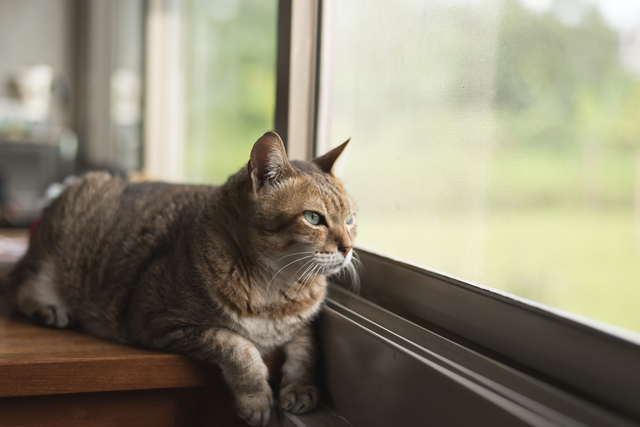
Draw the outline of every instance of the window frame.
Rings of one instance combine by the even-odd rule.
[[[640,422],[640,405],[636,404],[640,396],[640,334],[618,328],[428,269],[355,245],[363,265],[361,294],[352,301],[363,299],[452,341],[547,383],[621,416]],[[276,109],[276,130],[283,134],[288,151],[298,158],[302,155],[307,159],[326,151],[328,143],[325,136],[326,116],[328,59],[322,41],[331,36],[326,30],[326,14],[331,8],[332,0],[280,0],[278,52],[278,105]],[[350,307],[356,313],[375,323],[376,318]],[[336,305],[335,291],[329,296],[328,305]],[[300,126],[292,131],[294,122]]]
[[[625,336],[612,328],[566,313],[517,297],[381,255],[359,247],[358,252],[363,265],[361,297],[430,330],[514,367],[545,379],[549,383],[584,397],[596,403],[636,420],[640,419],[640,408],[637,403],[640,395],[640,348],[632,335]]]
[[[316,151],[316,128],[317,84],[320,44],[319,36],[321,27],[322,0],[279,0],[278,7],[277,74],[275,120],[275,130],[284,141],[289,158],[295,160],[310,160]]]

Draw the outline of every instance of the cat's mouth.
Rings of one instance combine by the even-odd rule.
[[[332,275],[337,273],[341,270],[349,265],[352,261],[353,251],[351,251],[345,256],[341,255],[340,253],[336,253],[327,255],[323,254],[319,254],[316,256],[316,260],[321,266],[321,274],[326,275]]]
[[[269,287],[278,274],[288,267],[292,271],[295,269],[294,277],[296,282],[305,283],[312,281],[318,275],[330,276],[339,273],[344,270],[355,270],[353,262],[353,251],[349,251],[346,256],[337,251],[333,253],[324,253],[316,252],[312,254],[307,252],[308,255],[303,256],[295,260],[289,262],[278,270],[269,283]],[[295,253],[294,255],[298,255],[301,253]]]
[[[359,271],[362,266],[353,250],[352,250],[345,256],[336,253],[337,256],[333,259],[336,259],[335,264],[327,264],[322,274],[328,276],[338,274],[344,277],[340,277],[340,280],[350,278],[351,286],[351,290],[357,293],[359,292],[360,281],[359,276]]]

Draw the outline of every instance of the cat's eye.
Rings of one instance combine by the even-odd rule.
[[[352,214],[350,214],[346,217],[345,222],[347,224],[351,224],[353,223],[353,219],[354,219]]]
[[[321,216],[317,213],[312,211],[304,211],[304,216],[310,223],[314,225],[318,225],[319,224],[321,220]]]

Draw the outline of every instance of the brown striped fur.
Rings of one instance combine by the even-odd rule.
[[[54,328],[76,325],[93,334],[124,342],[172,352],[182,352],[219,365],[232,391],[238,413],[252,425],[267,425],[273,398],[262,357],[280,347],[286,355],[279,401],[284,409],[298,414],[313,409],[318,400],[318,390],[314,384],[315,346],[309,323],[317,313],[326,293],[326,276],[350,265],[356,220],[347,225],[346,219],[355,213],[354,205],[330,170],[346,143],[312,162],[288,162],[280,136],[269,131],[255,143],[248,165],[233,176],[221,187],[172,185],[160,183],[131,183],[107,173],[89,173],[78,178],[45,212],[27,253],[8,277],[5,292],[21,311]],[[323,220],[316,225],[304,216],[307,211],[316,212]]]

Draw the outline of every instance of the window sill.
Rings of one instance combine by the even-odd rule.
[[[181,355],[161,353],[126,346],[98,338],[73,330],[57,330],[38,327],[22,316],[9,314],[9,310],[5,305],[0,315],[0,397],[26,396],[109,391],[194,387],[222,385],[221,375],[215,368]]]
[[[183,355],[157,352],[123,345],[88,335],[76,330],[59,330],[40,327],[21,315],[13,314],[3,301],[0,305],[0,426],[38,425],[42,427],[66,425],[94,427],[96,422],[114,422],[118,425],[129,422],[133,425],[151,425],[155,427],[217,425],[228,427],[247,427],[246,423],[236,415],[230,394],[218,368]],[[322,403],[314,412],[297,416],[283,412],[275,405],[269,427],[347,427],[351,425]],[[280,354],[273,354],[265,360],[272,379],[279,380],[282,359]]]

